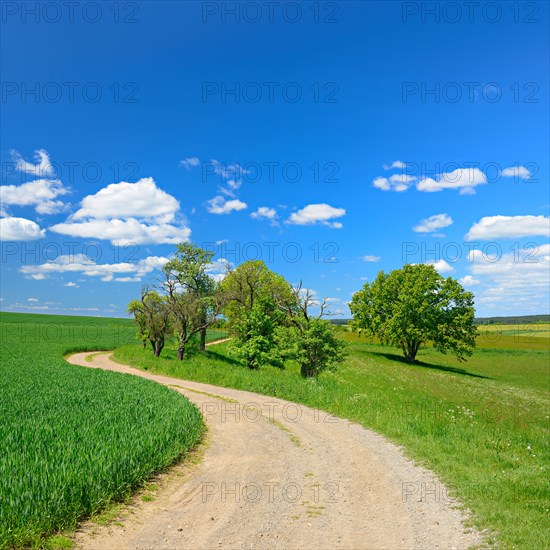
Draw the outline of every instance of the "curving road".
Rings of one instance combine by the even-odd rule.
[[[446,496],[445,488],[431,472],[416,466],[403,455],[400,448],[374,432],[346,420],[332,417],[324,412],[271,397],[153,374],[113,362],[109,353],[94,354],[87,362],[88,351],[67,358],[70,363],[140,376],[171,387],[184,395],[202,411],[209,430],[210,442],[202,460],[188,477],[176,477],[160,490],[154,501],[133,506],[132,514],[119,526],[84,528],[76,536],[77,547],[98,549],[131,548],[150,549],[201,548],[360,549],[464,548],[481,543],[480,533],[463,528],[464,515],[456,509],[457,502]]]

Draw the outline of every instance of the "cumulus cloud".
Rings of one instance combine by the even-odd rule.
[[[525,167],[520,165],[511,167],[502,170],[501,175],[504,177],[514,177],[516,180],[521,179],[525,180],[531,178],[531,171]]]
[[[62,286],[67,287],[79,288],[79,284],[78,286],[76,283],[69,281]]]
[[[413,231],[421,233],[429,233],[434,232],[437,230],[451,225],[453,222],[452,218],[447,214],[441,214],[433,215],[425,219],[421,220],[417,226],[413,227]]]
[[[396,169],[394,168],[401,169],[405,169],[407,165],[403,162],[399,160],[395,160],[397,161],[393,161],[390,165],[386,164],[382,165],[385,170]]]
[[[180,204],[175,198],[158,187],[152,178],[144,178],[134,183],[123,182],[110,184],[93,195],[89,195],[82,200],[80,208],[66,222],[54,225],[50,230],[61,234],[84,238],[95,238],[109,240],[115,244],[175,244],[188,240],[191,233],[184,220],[179,214]]]
[[[519,216],[506,216],[498,215],[494,216],[484,217],[472,226],[466,236],[467,241],[479,239],[483,240],[496,239],[516,238],[536,236],[550,236],[550,217],[529,215]]]
[[[66,205],[61,201],[55,199],[70,192],[64,187],[61,181],[54,179],[39,179],[19,185],[4,185],[0,186],[0,203],[3,208],[10,206],[32,206],[39,214],[52,214],[60,212],[66,209]]]
[[[428,192],[438,192],[444,189],[458,189],[461,194],[474,194],[476,186],[488,183],[484,173],[479,168],[460,168],[450,172],[439,174],[436,179],[430,178],[423,178],[418,182],[416,186],[419,191]]]
[[[101,219],[118,218],[122,219],[133,218],[152,220],[163,223],[172,222],[179,208],[179,202],[173,197],[158,187],[152,178],[143,178],[134,183],[123,182],[110,184],[93,195],[89,195],[82,200],[81,208],[71,217],[75,220],[88,218]]]
[[[528,313],[538,313],[548,309],[550,281],[550,245],[546,244],[536,248],[523,251],[518,256],[517,252],[502,254],[498,259],[490,258],[480,250],[473,250],[469,252],[470,272],[483,283],[484,288],[476,293],[476,303],[486,308]]]
[[[298,225],[307,225],[320,224],[339,229],[343,226],[340,222],[332,221],[336,218],[340,218],[346,214],[346,210],[342,208],[336,208],[324,203],[318,204],[310,204],[301,209],[296,212],[292,213],[286,223]]]
[[[424,262],[428,265],[433,265],[438,272],[442,274],[446,273],[450,273],[454,271],[454,269],[448,262],[443,259],[439,259],[441,260],[430,260],[426,262]]]
[[[179,165],[186,168],[187,170],[191,170],[191,169],[200,165],[200,161],[199,158],[195,157],[189,157],[180,161]]]
[[[124,262],[109,264],[99,264],[82,254],[76,255],[62,255],[52,261],[36,265],[24,265],[19,269],[26,277],[37,279],[43,279],[52,274],[67,273],[79,273],[91,277],[99,277],[102,281],[106,282],[119,279],[118,282],[130,282],[129,276],[135,281],[139,281],[144,276],[155,270],[160,270],[168,260],[166,257],[151,256],[140,260],[134,263]]]
[[[207,201],[207,212],[214,214],[228,214],[234,211],[239,211],[247,208],[247,204],[237,199],[226,200],[223,196],[219,195]]]
[[[362,257],[363,261],[368,262],[377,262],[381,259],[380,258],[379,256],[371,255],[366,255]]]
[[[256,211],[251,213],[251,217],[254,219],[262,220],[269,220],[274,224],[277,217],[277,211],[273,208],[262,206],[264,207],[259,207]]]
[[[394,174],[389,177],[379,177],[375,178],[372,182],[373,186],[384,191],[392,191],[399,192],[406,191],[410,186],[417,178],[414,176],[406,174]]]
[[[458,280],[460,283],[465,286],[472,286],[480,284],[479,280],[470,275],[467,275]]]
[[[35,163],[32,163],[24,160],[20,154],[15,150],[10,151],[12,158],[15,163],[16,170],[39,177],[48,177],[54,175],[54,168],[50,161],[49,154],[43,149],[36,150],[33,156]]]
[[[192,231],[187,226],[177,226],[170,224],[154,224],[141,222],[133,218],[125,220],[116,219],[106,220],[93,220],[77,223],[69,222],[57,224],[49,228],[53,232],[74,237],[87,238],[95,238],[108,240],[117,245],[132,244],[177,244],[188,240]]]
[[[0,241],[22,241],[35,240],[45,236],[45,230],[40,228],[39,225],[32,221],[24,218],[9,217],[5,218],[0,218]]]

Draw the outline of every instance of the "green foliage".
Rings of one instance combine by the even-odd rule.
[[[277,308],[270,298],[260,298],[254,302],[251,309],[243,309],[240,315],[233,320],[232,331],[235,336],[231,346],[234,354],[238,359],[243,360],[250,369],[257,369],[264,365],[271,365],[283,368],[283,359],[279,342],[277,329],[284,318],[283,312]]]
[[[421,345],[431,342],[436,349],[444,354],[450,350],[460,361],[471,355],[475,346],[476,330],[474,323],[474,315],[473,294],[465,291],[458,282],[450,277],[443,278],[432,265],[409,265],[388,274],[381,271],[373,283],[366,283],[363,289],[354,294],[350,307],[354,320],[354,327],[365,329],[369,334],[377,337],[382,343],[400,346],[407,361],[413,362]]]
[[[174,331],[177,341],[177,354],[181,361],[188,352],[190,345],[195,334],[201,333],[201,340],[199,346],[200,350],[204,352],[206,341],[206,331],[216,320],[219,311],[215,280],[207,273],[213,257],[213,252],[205,250],[191,243],[180,243],[172,258],[165,264],[163,271],[166,277],[164,288]]]
[[[293,327],[290,329],[294,335],[294,339],[296,343],[296,358],[299,364],[302,376],[307,377],[312,377],[317,376],[325,370],[334,371],[337,364],[341,363],[346,357],[345,351],[345,343],[339,337],[336,330],[328,321],[317,318],[311,318],[307,320],[302,319],[297,322],[301,325],[299,328]]]
[[[153,473],[168,465],[197,442],[203,429],[199,411],[180,395],[158,384],[133,376],[69,365],[61,358],[66,351],[108,349],[133,341],[133,328],[130,320],[9,314],[0,313],[1,354],[0,366],[0,547],[40,546],[43,536],[61,529],[73,529],[78,519],[94,514],[108,503],[125,497]]]
[[[220,285],[220,289],[225,307],[224,312],[230,328],[237,322],[244,311],[250,311],[253,307],[255,302],[262,299],[269,299],[275,304],[288,301],[293,299],[292,289],[288,282],[281,276],[272,271],[260,260],[254,261],[250,260],[241,264],[234,270],[229,272]]]

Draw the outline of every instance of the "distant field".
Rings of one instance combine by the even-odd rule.
[[[477,527],[490,530],[489,540],[497,540],[501,548],[543,549],[549,547],[548,510],[550,495],[548,484],[549,465],[550,365],[549,340],[543,336],[547,327],[541,326],[536,339],[531,337],[531,330],[517,342],[515,332],[499,335],[496,340],[486,341],[483,333],[480,337],[480,347],[466,363],[460,363],[450,356],[442,355],[429,348],[420,351],[417,365],[408,365],[402,361],[399,350],[368,343],[364,337],[343,330],[342,334],[350,343],[350,356],[335,374],[325,374],[315,381],[300,378],[298,366],[289,362],[285,371],[267,367],[252,372],[233,359],[224,344],[209,349],[205,356],[197,356],[182,364],[169,355],[157,360],[134,345],[117,349],[114,356],[122,362],[172,376],[258,392],[306,404],[358,422],[383,434],[403,445],[408,455],[435,471],[475,514]]]
[[[64,361],[63,354],[69,351],[107,349],[134,341],[134,327],[126,320],[0,313],[0,548],[12,546],[40,546],[43,536],[56,530],[74,528],[78,519],[96,512],[110,502],[128,495],[154,472],[169,464],[196,444],[203,429],[199,411],[180,395],[160,385],[135,377],[70,365]]]

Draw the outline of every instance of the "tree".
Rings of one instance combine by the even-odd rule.
[[[278,304],[283,301],[292,303],[293,295],[290,284],[281,276],[270,270],[263,261],[247,261],[228,273],[219,286],[224,305],[224,313],[228,320],[229,329],[235,338],[231,347],[235,355],[246,362],[247,366],[252,369],[258,368],[263,364],[269,364],[283,368],[283,355],[278,337],[278,330],[285,321],[285,314]]]
[[[189,343],[195,334],[200,333],[200,350],[205,351],[206,329],[216,321],[219,309],[216,293],[216,283],[207,271],[211,264],[213,253],[202,249],[191,243],[182,243],[177,246],[176,254],[165,264],[163,269],[166,279],[164,283],[176,338],[178,359],[182,360]]]
[[[239,317],[234,320],[232,329],[235,336],[231,345],[233,351],[237,358],[244,360],[250,369],[257,369],[261,366],[269,364],[281,368],[283,367],[283,359],[277,336],[277,330],[284,317],[284,313],[278,309],[270,298],[260,298],[254,302],[252,309],[244,309]]]
[[[229,327],[232,328],[239,320],[243,312],[252,310],[256,301],[263,299],[270,299],[275,304],[291,301],[293,297],[291,286],[282,276],[272,271],[260,260],[250,260],[239,265],[235,270],[229,271],[220,285],[220,289],[225,306],[224,313],[228,320]]]
[[[473,294],[465,291],[458,281],[450,277],[444,278],[436,270],[433,265],[417,265],[407,264],[401,269],[392,271],[388,275],[381,270],[374,282],[365,284],[363,289],[354,294],[350,306],[354,321],[354,327],[365,329],[370,335],[377,336],[382,343],[401,347],[405,359],[410,363],[414,362],[418,351],[423,344],[431,342],[435,349],[443,353],[453,352],[460,361],[473,354],[477,330],[474,324],[474,307]]]
[[[315,300],[309,288],[302,292],[302,283],[296,289],[292,289],[293,299],[282,304],[290,324],[288,331],[290,341],[294,344],[296,358],[300,366],[301,375],[308,378],[315,377],[325,370],[335,370],[337,364],[341,363],[345,358],[345,344],[338,336],[334,327],[322,317],[330,314],[326,311],[327,303],[325,299],[320,303]],[[319,312],[317,316],[313,316],[310,312],[310,306],[319,306]]]
[[[170,314],[166,299],[157,292],[144,285],[141,292],[141,301],[133,300],[128,307],[128,311],[134,314],[135,321],[138,326],[138,333],[143,342],[148,339],[153,349],[153,354],[158,357],[161,353],[164,346],[166,333],[169,329],[170,325]]]
[[[144,306],[140,300],[134,299],[128,304],[127,309],[128,313],[134,315],[134,321],[137,326],[137,332],[136,336],[142,343],[143,349],[145,349],[148,340],[146,318]]]

